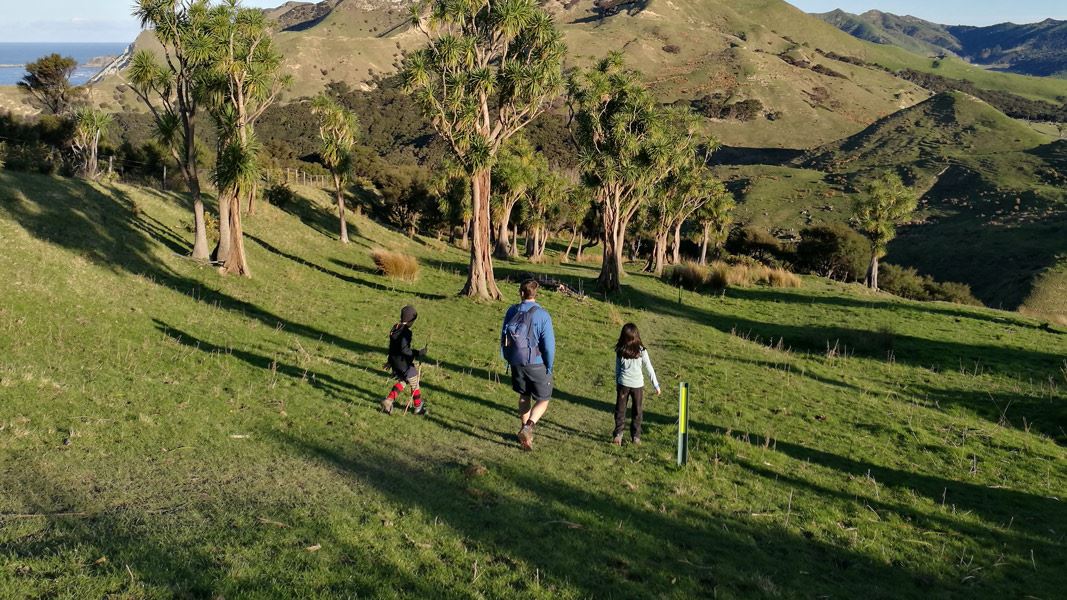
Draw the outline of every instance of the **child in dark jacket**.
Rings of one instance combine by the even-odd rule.
[[[414,406],[414,415],[426,415],[427,411],[421,395],[419,371],[414,362],[425,357],[427,349],[418,350],[412,349],[412,325],[417,318],[416,309],[410,305],[404,307],[401,311],[400,321],[390,330],[387,364],[397,381],[386,398],[381,403],[382,410],[388,414],[392,413],[394,403],[406,386],[410,386],[412,399]]]

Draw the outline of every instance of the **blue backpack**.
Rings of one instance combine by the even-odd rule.
[[[510,365],[526,365],[531,364],[533,360],[541,356],[540,350],[533,326],[533,314],[539,310],[539,306],[534,306],[526,311],[517,310],[513,316],[505,325],[502,343],[503,356]]]

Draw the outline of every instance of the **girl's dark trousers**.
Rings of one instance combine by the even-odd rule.
[[[632,401],[630,434],[631,432],[631,439],[640,438],[643,418],[643,398],[644,388],[632,388],[617,384],[617,397],[615,409],[615,423],[614,436],[621,436],[625,427],[626,408],[628,401]]]

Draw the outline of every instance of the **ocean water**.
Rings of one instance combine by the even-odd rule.
[[[106,56],[119,56],[129,43],[58,43],[54,42],[36,43],[10,43],[0,42],[0,85],[15,85],[25,74],[24,65],[48,54],[55,53],[72,57],[80,64],[71,78],[73,84],[83,84],[99,71],[100,67],[87,67],[81,66],[95,58]]]

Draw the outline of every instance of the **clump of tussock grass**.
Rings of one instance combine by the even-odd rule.
[[[665,272],[664,279],[672,284],[689,289],[695,289],[705,286],[715,289],[724,289],[732,287],[744,288],[759,285],[777,288],[798,288],[802,286],[802,280],[796,275],[784,269],[750,264],[730,264],[720,261],[716,261],[707,266],[691,263],[683,263],[672,267]]]
[[[800,288],[802,284],[800,278],[796,275],[786,270],[779,268],[768,268],[766,272],[766,285],[777,288]]]
[[[670,283],[677,286],[692,290],[698,289],[708,282],[709,274],[709,270],[706,266],[690,262],[685,262],[680,264],[669,267],[664,274],[664,279]]]
[[[417,279],[419,270],[419,265],[417,260],[414,256],[382,249],[374,249],[371,253],[371,257],[379,273],[391,278],[413,281]]]

